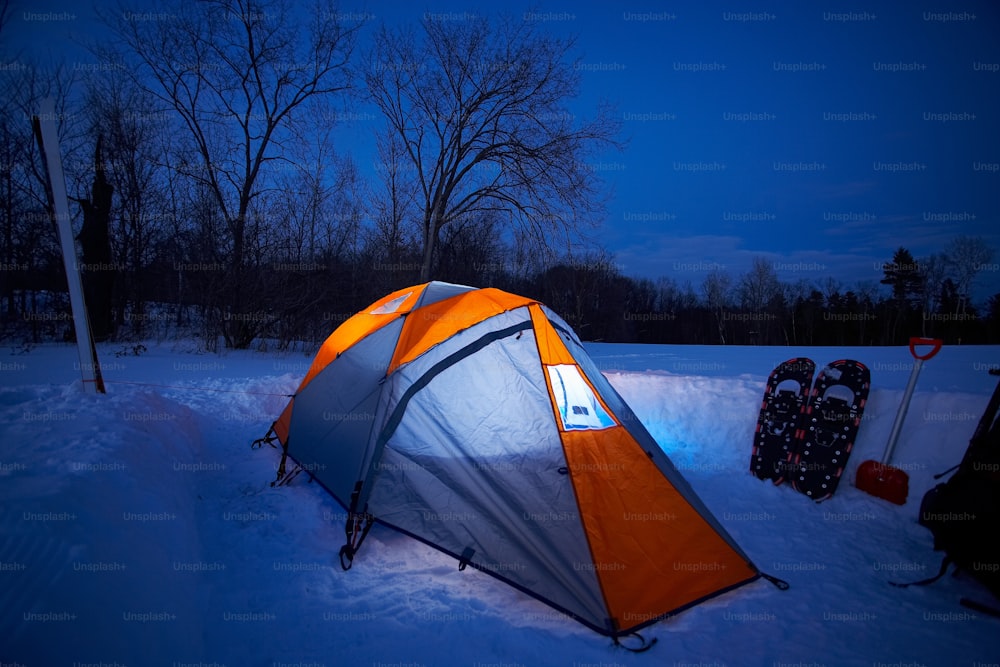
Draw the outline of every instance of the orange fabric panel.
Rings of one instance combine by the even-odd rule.
[[[575,364],[576,362],[539,306],[535,304],[529,307],[535,332],[541,360],[543,364]]]
[[[409,315],[403,327],[389,370],[390,372],[419,356],[424,352],[458,332],[468,328],[492,316],[536,302],[530,299],[512,294],[493,288],[486,288],[459,294],[426,306],[421,307]]]
[[[293,397],[288,403],[278,418],[274,423],[273,427],[276,435],[283,446],[287,446],[288,434],[289,434],[291,417],[294,399]]]
[[[427,283],[399,290],[384,297],[342,323],[322,344],[296,393],[301,390],[322,370],[341,353],[369,334],[411,310],[417,302]],[[370,312],[406,294],[411,293],[392,313],[374,314]]]
[[[643,623],[725,588],[751,579],[757,573],[685,500],[649,458],[623,426],[597,431],[573,431],[561,433],[567,461],[594,562],[583,566],[593,567],[600,581],[610,615],[623,628]]]

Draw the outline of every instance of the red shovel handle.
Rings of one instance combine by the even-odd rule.
[[[911,337],[909,345],[909,349],[914,358],[923,361],[929,360],[939,352],[943,344],[943,340],[930,338],[916,337]],[[933,346],[930,351],[923,355],[918,355],[915,349],[916,345],[929,345]]]

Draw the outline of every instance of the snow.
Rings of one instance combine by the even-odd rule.
[[[288,487],[271,488],[279,456],[275,449],[250,450],[249,442],[263,435],[310,364],[307,354],[245,352],[201,355],[194,344],[148,343],[139,355],[115,345],[99,346],[109,390],[105,397],[83,393],[75,347],[51,345],[0,359],[0,663],[29,665],[467,665],[829,665],[969,665],[997,663],[1000,652],[997,621],[957,605],[963,595],[995,604],[985,589],[966,576],[947,577],[930,587],[897,589],[886,581],[919,579],[934,573],[941,560],[928,531],[916,523],[918,504],[936,474],[958,462],[996,383],[985,371],[1000,362],[998,347],[947,347],[924,365],[894,460],[910,474],[910,499],[901,507],[869,496],[853,487],[854,470],[863,460],[880,458],[914,361],[906,348],[767,348],[590,344],[592,356],[718,518],[761,569],[792,584],[784,593],[763,580],[730,592],[646,629],[659,643],[646,654],[631,654],[574,621],[477,570],[458,571],[455,561],[416,541],[376,525],[349,573],[341,570],[336,554],[343,541],[344,512],[322,489],[300,477]],[[747,471],[756,416],[767,373],[778,361],[807,355],[819,365],[848,356],[872,368],[872,392],[849,468],[834,499],[816,505],[787,487],[759,481]]]

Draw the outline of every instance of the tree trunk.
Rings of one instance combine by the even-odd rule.
[[[83,211],[83,224],[79,235],[84,265],[83,278],[85,298],[90,315],[90,322],[95,342],[105,340],[114,332],[113,304],[113,289],[116,273],[112,258],[110,239],[110,222],[113,188],[107,180],[103,165],[102,152],[102,137],[98,136],[94,161],[95,173],[90,200],[79,200]]]
[[[13,169],[5,169],[4,186],[4,246],[5,250],[3,261],[11,266],[15,264],[13,229],[14,225],[13,178]],[[6,303],[6,312],[9,320],[13,321],[17,315],[14,295],[15,293],[14,281],[12,277],[16,274],[12,271],[4,271],[4,292],[3,297]]]
[[[226,347],[232,349],[247,349],[257,335],[246,306],[244,283],[246,276],[244,267],[246,219],[245,206],[241,206],[241,211],[232,226],[233,248],[226,292],[222,298],[222,326]]]
[[[426,282],[430,281],[434,254],[437,244],[439,231],[441,226],[440,222],[441,218],[440,206],[436,206],[425,224],[424,232],[424,249],[420,275],[420,282]]]

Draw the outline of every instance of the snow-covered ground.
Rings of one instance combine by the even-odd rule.
[[[596,361],[709,506],[760,568],[792,584],[784,593],[762,580],[705,603],[644,631],[660,641],[648,654],[630,654],[585,627],[476,570],[458,571],[455,561],[403,535],[376,525],[349,573],[341,571],[336,554],[343,541],[343,510],[318,486],[300,477],[289,487],[271,488],[278,459],[274,449],[250,450],[249,441],[264,434],[309,366],[310,354],[198,353],[193,343],[150,345],[137,357],[119,344],[100,347],[109,391],[105,397],[82,393],[75,347],[43,346],[24,354],[0,352],[0,665],[254,665],[599,666],[650,665],[985,665],[1000,662],[1000,622],[957,605],[963,595],[998,604],[968,577],[947,577],[931,587],[897,589],[886,581],[920,579],[936,571],[942,555],[932,551],[931,533],[916,523],[918,503],[937,473],[958,462],[996,381],[985,370],[1000,363],[999,347],[947,347],[925,365],[894,460],[910,473],[910,500],[900,507],[869,496],[853,487],[854,470],[862,461],[880,457],[913,364],[906,348],[779,348],[588,345]],[[847,356],[871,367],[873,387],[857,445],[836,497],[815,505],[788,487],[759,481],[748,472],[751,439],[766,375],[777,362],[805,354],[820,364]]]

